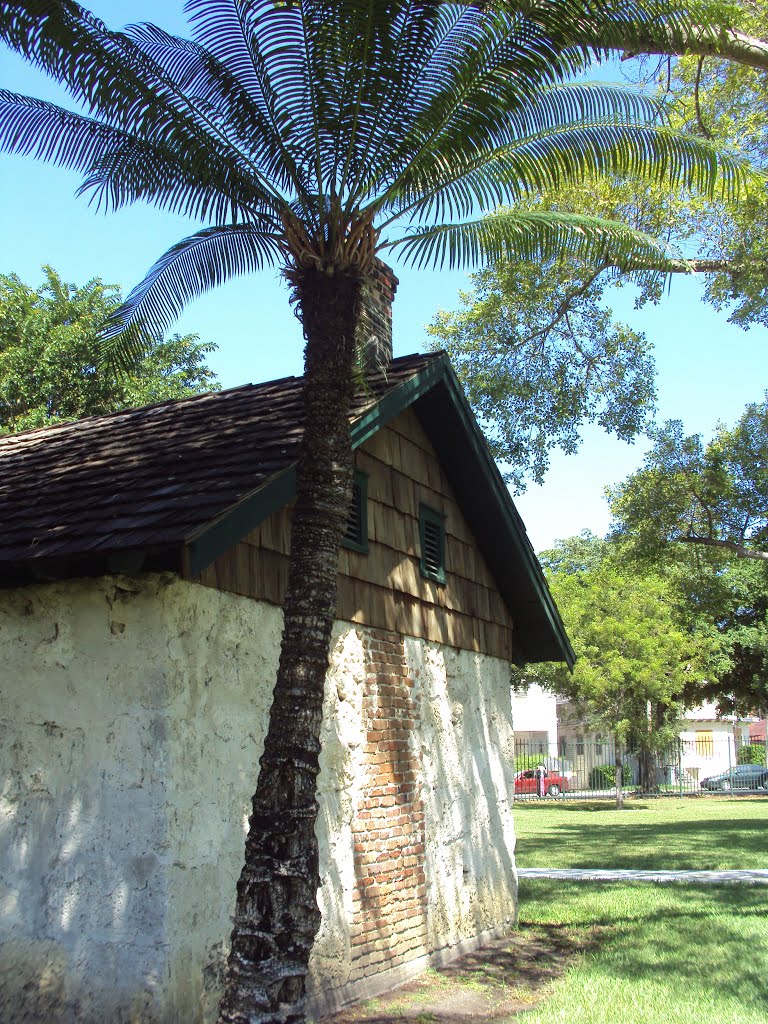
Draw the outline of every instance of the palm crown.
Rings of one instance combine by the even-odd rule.
[[[398,251],[413,262],[465,264],[517,254],[528,258],[556,248],[588,255],[610,245],[623,262],[659,264],[659,249],[639,232],[586,217],[514,209],[516,200],[591,173],[648,173],[682,185],[712,189],[718,174],[724,187],[735,188],[739,170],[704,144],[672,134],[660,123],[658,107],[627,90],[565,81],[587,65],[591,53],[575,38],[574,23],[592,13],[584,0],[535,5],[455,4],[429,0],[188,0],[193,40],[177,38],[152,25],[136,25],[116,34],[71,0],[3,5],[0,33],[68,87],[88,112],[74,113],[43,101],[0,92],[0,142],[7,149],[33,154],[83,171],[81,190],[100,206],[118,207],[141,199],[209,224],[165,253],[130,296],[111,328],[114,334],[138,322],[165,329],[190,298],[232,276],[276,263],[369,270],[376,251]],[[508,203],[506,211],[482,218],[482,210]]]

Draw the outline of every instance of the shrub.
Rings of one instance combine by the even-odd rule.
[[[614,787],[616,783],[616,765],[608,764],[594,766],[591,770],[589,776],[589,788],[594,789],[608,789]],[[622,767],[622,779],[624,787],[630,785],[632,780],[632,773],[630,764],[624,763]]]
[[[545,762],[546,756],[543,752],[538,754],[520,754],[515,757],[515,772],[534,769]]]
[[[762,765],[766,763],[765,743],[749,743],[741,746],[738,751],[737,760],[737,764],[757,764]]]

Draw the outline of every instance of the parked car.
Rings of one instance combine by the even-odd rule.
[[[514,781],[514,794],[535,794],[539,793],[537,769],[530,769],[518,772]],[[567,776],[558,772],[544,769],[543,789],[545,794],[556,796],[569,790],[569,781]]]
[[[701,788],[708,790],[719,790],[724,791],[745,789],[749,790],[768,789],[768,767],[754,764],[737,765],[718,775],[703,779],[700,783]]]

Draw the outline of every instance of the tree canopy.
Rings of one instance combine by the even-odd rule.
[[[98,337],[104,323],[123,301],[119,289],[94,279],[81,286],[65,283],[52,267],[45,266],[45,282],[35,289],[24,283],[14,274],[0,276],[0,432],[11,432],[172,399],[177,399],[219,388],[215,376],[204,360],[217,346],[200,342],[198,335],[177,335],[152,343],[139,361],[119,375],[103,358]]]
[[[609,493],[613,518],[613,537],[621,541],[626,560],[640,567],[653,565],[669,579],[693,629],[709,631],[719,644],[720,662],[703,685],[704,696],[717,699],[722,707],[750,711],[768,706],[768,398],[749,405],[732,429],[720,424],[708,443],[699,435],[686,435],[681,422],[672,421],[653,433],[655,442],[642,467]]]
[[[638,303],[661,301],[668,274],[697,274],[703,285],[703,298],[739,326],[768,325],[768,198],[764,187],[734,201],[685,191],[674,192],[637,179],[598,175],[567,186],[545,187],[526,201],[538,210],[587,211],[601,218],[628,223],[666,242],[671,260],[663,275],[648,267],[617,266],[609,255],[582,262],[570,259],[528,264],[503,260],[472,277],[472,290],[462,294],[458,312],[441,312],[430,327],[436,346],[449,349],[471,401],[487,424],[497,456],[505,462],[515,486],[522,490],[528,477],[540,483],[554,447],[572,453],[579,446],[581,426],[593,422],[625,440],[643,431],[651,422],[655,401],[655,370],[651,342],[612,314],[611,289],[630,283],[639,288]],[[748,54],[768,54],[768,3],[743,0],[722,11],[723,23],[737,29],[743,62],[724,43],[725,35],[699,34],[690,46],[644,46],[641,39],[623,48],[626,53],[688,54],[672,62],[666,57],[623,64],[632,85],[663,98],[671,126],[746,157],[761,172],[768,170],[768,89],[762,55],[754,64]],[[653,25],[643,28],[645,43],[652,39]]]
[[[768,560],[768,397],[768,393],[762,402],[750,404],[732,429],[718,426],[712,439],[705,444],[701,435],[686,435],[681,420],[670,421],[649,433],[654,443],[645,458],[643,467],[609,493],[615,531],[627,538],[635,550],[646,557],[664,557],[671,544],[690,544],[718,549],[739,558]]]
[[[718,647],[709,632],[689,628],[672,582],[661,574],[624,562],[618,545],[586,534],[559,542],[555,549],[541,553],[550,587],[561,612],[577,658],[572,674],[560,666],[527,667],[523,673],[569,699],[576,715],[594,729],[613,738],[619,762],[628,742],[642,754],[662,749],[670,740],[686,700],[695,702],[699,683],[710,673],[718,655]]]
[[[436,348],[446,349],[499,462],[516,491],[524,490],[529,479],[542,483],[554,447],[573,454],[579,447],[582,424],[593,421],[624,440],[632,439],[650,424],[656,398],[655,367],[651,344],[644,335],[614,320],[610,311],[601,302],[606,286],[599,260],[589,264],[558,256],[546,261],[504,260],[472,275],[473,291],[461,293],[462,308],[457,312],[440,311],[428,329]]]

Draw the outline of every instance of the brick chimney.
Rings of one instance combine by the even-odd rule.
[[[377,257],[372,278],[364,285],[361,337],[359,348],[359,362],[366,374],[386,371],[393,357],[392,332],[392,305],[399,282],[393,271]]]

